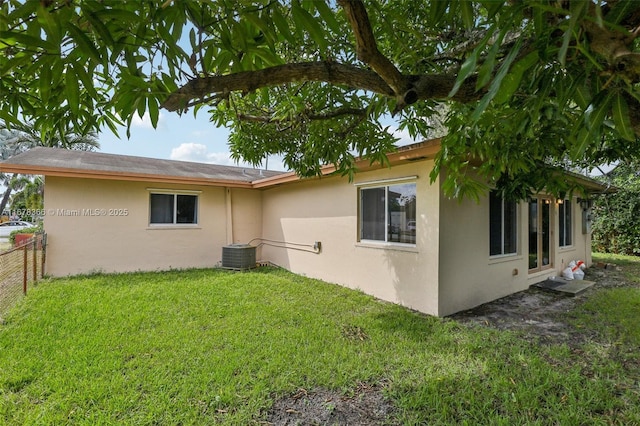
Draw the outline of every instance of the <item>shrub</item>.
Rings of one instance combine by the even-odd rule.
[[[17,234],[21,234],[38,233],[43,232],[43,228],[41,224],[35,226],[21,229],[19,230],[12,231],[9,236],[9,241],[13,246],[15,243],[15,237]]]
[[[595,251],[640,256],[640,223],[638,219],[640,212],[640,171],[639,164],[622,164],[607,176],[614,186],[618,188],[618,192],[596,199],[593,209],[594,219],[592,229],[592,246]]]

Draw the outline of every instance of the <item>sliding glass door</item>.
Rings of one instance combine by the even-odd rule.
[[[529,211],[529,272],[535,272],[552,267],[551,260],[551,222],[552,204],[550,198],[536,198],[530,199],[528,211]]]

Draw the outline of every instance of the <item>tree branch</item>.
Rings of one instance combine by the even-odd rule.
[[[640,102],[634,97],[627,93],[623,93],[623,96],[628,103],[630,120],[636,136],[640,137]]]
[[[602,26],[598,25],[597,21],[585,19],[582,26],[590,41],[590,48],[596,53],[606,60],[612,73],[617,75],[629,83],[632,84],[640,82],[640,54],[636,52],[633,45],[636,37],[634,33],[626,33],[617,29],[611,29],[606,25]],[[591,16],[595,15],[595,5],[590,3],[589,9]],[[635,28],[637,19],[627,23]]]
[[[354,89],[370,91],[389,97],[395,97],[395,93],[378,74],[372,71],[345,64],[327,61],[323,62],[298,63],[281,65],[260,70],[242,72],[226,75],[195,78],[173,93],[160,106],[170,111],[183,110],[191,105],[197,104],[196,99],[223,97],[232,92],[237,91],[248,93],[260,88],[286,84],[313,81],[346,86]],[[414,101],[429,99],[446,99],[456,80],[456,74],[427,74],[404,77],[413,84]],[[469,77],[451,100],[462,102],[469,102],[479,99],[483,93],[475,91],[475,77]]]
[[[448,99],[463,103],[466,103],[478,100],[485,94],[485,90],[476,90],[476,76],[470,76],[465,80],[458,91],[449,99],[449,93],[454,86],[457,78],[456,74],[426,74],[422,75],[416,75],[410,77],[413,82],[413,89],[415,92],[416,100],[441,100]]]
[[[411,84],[401,73],[390,60],[379,51],[377,45],[365,6],[361,0],[338,0],[338,4],[344,9],[347,18],[353,30],[356,43],[356,52],[359,59],[373,69],[393,90],[397,96],[404,98],[407,91],[411,89]]]
[[[394,92],[380,76],[371,71],[353,66],[328,61],[320,62],[298,63],[288,64],[252,71],[248,71],[225,75],[195,78],[173,93],[163,102],[162,107],[170,111],[183,110],[191,100],[213,94],[223,95],[235,91],[252,92],[259,88],[281,85],[289,83],[313,81],[347,86],[353,88],[370,91],[387,96],[394,96]]]
[[[367,111],[364,109],[344,107],[326,113],[306,114],[299,114],[298,117],[310,120],[323,120],[345,116],[349,115],[361,117],[366,117]],[[282,118],[274,118],[270,116],[259,116],[247,114],[238,114],[237,116],[240,120],[247,121],[267,123],[282,123],[291,121],[290,119]]]
[[[450,74],[411,76],[404,75],[378,49],[365,6],[361,0],[338,0],[338,4],[342,6],[354,32],[358,58],[373,69],[371,70],[360,68],[353,65],[343,64],[330,61],[287,64],[254,71],[248,71],[219,76],[212,76],[195,78],[173,93],[163,102],[162,107],[170,111],[182,110],[210,95],[224,97],[233,91],[252,92],[259,88],[281,85],[290,83],[314,81],[347,86],[354,89],[370,91],[397,100],[396,112],[419,100],[432,99],[446,99],[455,83],[456,75]],[[475,91],[475,80],[470,77],[452,99],[456,101],[467,102],[479,99],[483,95]]]

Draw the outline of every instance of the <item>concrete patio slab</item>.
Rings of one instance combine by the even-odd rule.
[[[595,284],[593,281],[581,280],[569,280],[559,277],[553,277],[555,278],[550,278],[545,281],[531,285],[534,287],[547,291],[564,294],[573,297],[582,293]]]

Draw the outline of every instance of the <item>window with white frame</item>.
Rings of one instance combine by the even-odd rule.
[[[403,183],[399,184],[360,188],[360,241],[373,241],[408,244],[415,244],[416,240],[416,183]]]
[[[149,223],[152,225],[192,225],[198,223],[198,194],[160,192],[150,192],[150,215]]]
[[[570,200],[561,200],[558,206],[559,212],[559,247],[572,246],[572,222],[572,206]]]
[[[496,191],[490,191],[490,256],[512,255],[517,253],[517,202],[504,200]]]

